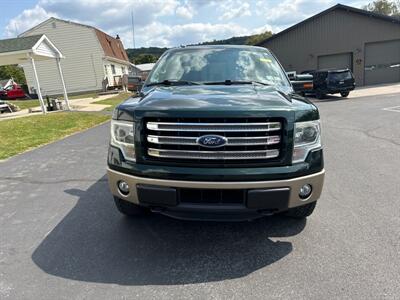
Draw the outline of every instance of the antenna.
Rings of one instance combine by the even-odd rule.
[[[132,9],[131,13],[132,29],[132,37],[133,45],[133,49],[135,49],[135,41],[134,26],[134,14]]]
[[[19,34],[18,25],[17,27],[17,22],[14,22],[15,31],[17,38]]]

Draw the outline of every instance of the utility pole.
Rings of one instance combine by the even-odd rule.
[[[134,26],[134,14],[132,9],[131,14],[132,30],[132,37],[133,45],[133,49],[135,49],[135,41]]]

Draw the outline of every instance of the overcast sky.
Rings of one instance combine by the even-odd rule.
[[[169,47],[237,36],[258,33],[268,30],[276,33],[300,21],[336,4],[336,1],[326,0],[185,0],[0,0],[1,7],[6,8],[6,12],[2,10],[0,21],[1,32],[0,38],[14,37],[52,16],[94,26],[112,35],[120,34],[126,48],[132,48],[132,38],[131,11],[134,15],[136,47],[147,46]],[[359,8],[371,1],[360,0],[343,0],[339,3]]]

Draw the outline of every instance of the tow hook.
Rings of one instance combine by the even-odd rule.
[[[166,210],[164,209],[166,208],[160,207],[152,207],[150,208],[152,212],[156,213],[160,213]]]
[[[269,216],[274,215],[274,214],[276,211],[277,210],[269,209],[266,209],[262,210],[257,211],[264,216]]]

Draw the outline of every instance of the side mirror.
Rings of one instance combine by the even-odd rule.
[[[291,72],[286,72],[287,75],[290,81],[295,80],[296,74],[296,72],[294,71],[289,71]]]

